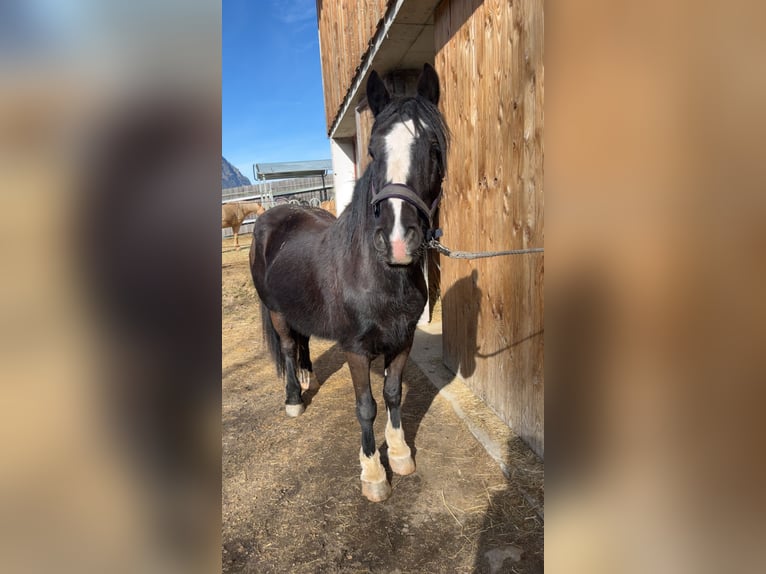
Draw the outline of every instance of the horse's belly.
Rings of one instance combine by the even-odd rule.
[[[313,335],[325,338],[335,338],[336,330],[340,318],[328,286],[322,280],[321,272],[314,267],[316,260],[305,250],[294,250],[286,245],[267,270],[265,281],[267,296],[265,302],[269,308],[284,315],[291,327],[305,335]]]

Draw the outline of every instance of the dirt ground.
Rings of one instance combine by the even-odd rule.
[[[258,300],[249,275],[247,256],[251,236],[240,236],[241,251],[234,251],[232,239],[223,240],[222,267],[223,505],[222,548],[223,571],[229,573],[494,573],[505,572],[532,573],[543,572],[543,466],[536,456],[484,407],[477,407],[470,398],[455,410],[461,394],[458,382],[438,382],[441,365],[421,369],[412,358],[404,372],[403,427],[417,465],[415,474],[403,477],[389,473],[393,493],[385,503],[371,503],[361,495],[359,461],[360,429],[355,417],[353,388],[343,354],[331,341],[312,339],[310,348],[319,390],[309,392],[307,411],[296,419],[287,418],[284,411],[284,383],[278,379],[261,338]],[[476,430],[476,420],[493,420],[488,428],[504,428],[500,455],[507,474],[473,435],[494,433]],[[375,430],[381,455],[385,455],[383,432],[386,420],[382,397],[382,361],[373,364],[373,391],[379,406]],[[420,345],[428,350],[429,339],[420,337]]]

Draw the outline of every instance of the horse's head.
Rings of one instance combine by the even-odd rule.
[[[367,100],[375,118],[370,138],[369,151],[371,158],[370,171],[374,220],[373,245],[378,254],[390,265],[407,265],[414,262],[422,255],[426,231],[431,228],[441,194],[441,185],[444,174],[448,139],[446,126],[437,106],[439,98],[439,79],[434,69],[426,63],[417,85],[417,95],[413,97],[392,98],[378,74],[373,71],[367,83]]]

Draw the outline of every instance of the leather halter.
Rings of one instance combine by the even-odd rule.
[[[404,184],[391,183],[384,185],[379,193],[375,188],[374,183],[372,183],[373,200],[370,205],[375,206],[386,199],[393,198],[398,198],[410,204],[416,208],[421,215],[425,218],[429,225],[429,230],[433,229],[433,218],[442,196],[442,190],[440,189],[439,193],[430,207],[424,201],[412,188]]]

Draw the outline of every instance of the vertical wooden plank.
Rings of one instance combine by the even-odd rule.
[[[478,230],[476,241],[472,250],[477,251],[498,250],[502,244],[505,226],[497,214],[501,212],[502,205],[498,205],[498,184],[502,182],[502,160],[503,136],[508,127],[497,114],[503,97],[508,97],[508,87],[502,84],[501,72],[510,54],[497,49],[498,29],[501,23],[497,15],[499,0],[486,0],[472,13],[471,20],[476,28],[476,75],[477,107],[478,117],[476,129],[477,137],[483,148],[476,156],[477,174],[476,212],[480,214],[477,224]],[[503,345],[503,325],[498,323],[502,321],[503,305],[503,289],[508,280],[508,262],[497,259],[485,259],[477,261],[479,300],[477,339],[475,349],[477,356],[476,362],[475,385],[479,395],[490,405],[499,405],[507,388],[506,353],[495,354]],[[482,360],[482,354],[488,357]]]
[[[355,55],[350,40],[349,21],[353,20],[354,5],[349,2],[343,2],[339,4],[339,12],[338,16],[341,22],[340,35],[338,42],[339,51],[336,55],[340,66],[340,83],[339,87],[338,100],[336,104],[336,112],[342,98],[343,87],[349,85],[352,73],[351,68],[355,59]]]
[[[543,0],[524,0],[521,4],[522,53],[517,54],[516,59],[524,66],[522,87],[524,115],[522,168],[523,196],[525,200],[523,238],[524,246],[537,246],[543,244],[543,88]],[[543,273],[544,257],[540,255],[525,259],[526,299],[522,304],[528,311],[522,318],[517,340],[523,340],[532,333],[541,333],[535,339],[526,341],[518,347],[524,354],[525,363],[521,403],[524,409],[519,416],[523,435],[539,452],[543,451],[544,401],[544,380],[543,371],[544,339],[542,332],[544,322]]]

